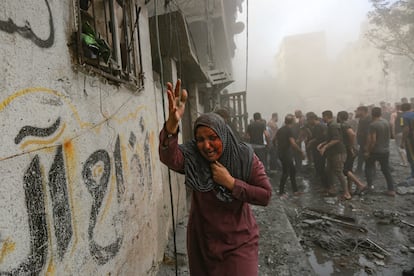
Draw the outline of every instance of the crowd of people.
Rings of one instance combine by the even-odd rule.
[[[247,127],[243,139],[250,144],[261,161],[269,174],[279,170],[281,174],[279,189],[279,196],[283,199],[288,197],[285,186],[287,179],[290,179],[292,194],[298,197],[301,193],[296,182],[296,174],[302,172],[304,163],[312,169],[325,195],[334,196],[341,190],[340,197],[345,200],[351,199],[354,194],[366,193],[374,189],[374,176],[378,166],[381,170],[387,185],[385,194],[389,196],[396,196],[395,185],[389,161],[391,149],[397,148],[401,166],[410,167],[411,173],[405,179],[409,182],[414,182],[414,97],[409,100],[404,97],[393,106],[383,101],[378,106],[372,105],[362,105],[357,107],[355,112],[339,111],[336,115],[330,110],[324,110],[320,116],[311,111],[304,114],[300,109],[285,116],[284,121],[279,129],[278,113],[274,112],[268,122],[257,112],[253,114],[253,119]],[[389,147],[392,142],[396,142],[396,147]],[[337,180],[339,187],[335,184]]]
[[[339,180],[343,191],[342,198],[350,199],[353,193],[372,189],[373,181],[373,171],[378,161],[387,182],[387,195],[395,196],[394,181],[390,173],[389,161],[390,137],[394,137],[407,158],[401,155],[402,165],[410,164],[411,168],[411,178],[414,178],[414,125],[413,98],[411,104],[402,99],[401,105],[396,105],[395,110],[389,110],[385,103],[378,107],[359,106],[356,111],[356,120],[346,111],[339,112],[335,117],[331,110],[323,111],[320,118],[313,112],[309,112],[304,115],[299,110],[285,116],[283,126],[278,129],[278,117],[276,112],[268,122],[263,120],[260,113],[254,113],[252,123],[247,127],[245,137],[236,131],[228,113],[223,110],[202,114],[195,120],[193,128],[193,139],[182,144],[178,143],[179,125],[184,115],[188,94],[182,87],[179,79],[176,84],[168,83],[166,89],[168,100],[168,117],[159,135],[159,151],[160,161],[174,171],[185,175],[185,184],[192,190],[192,194],[187,229],[187,247],[190,275],[258,275],[258,249],[259,229],[250,205],[268,206],[272,195],[272,188],[267,172],[280,169],[282,173],[278,192],[283,199],[287,196],[285,185],[289,177],[294,195],[302,194],[296,183],[296,171],[302,171],[302,162],[306,159],[308,165],[312,166],[327,194],[335,194],[334,179]],[[357,169],[361,169],[365,162],[366,185],[353,172],[353,162],[358,155]],[[356,186],[356,192],[352,191],[354,182]]]

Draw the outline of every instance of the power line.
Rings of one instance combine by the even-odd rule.
[[[247,93],[248,79],[248,67],[249,57],[248,59],[249,53],[248,49],[249,39],[249,21],[248,23],[249,15],[249,9],[248,0],[246,0],[246,60],[245,77],[245,90]]]
[[[156,29],[157,45],[157,49],[160,66],[160,73],[161,89],[162,95],[163,115],[164,121],[166,121],[165,98],[165,92],[163,88],[164,86],[163,62],[162,60],[160,43],[158,18],[157,9],[158,2],[155,0],[154,3],[155,21]],[[178,276],[177,248],[176,239],[175,222],[174,207],[173,200],[171,174],[170,169],[168,169],[168,180],[170,196],[170,202],[172,218],[173,241],[174,245],[175,270],[175,272],[176,276]]]

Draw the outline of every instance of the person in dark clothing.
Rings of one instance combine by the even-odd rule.
[[[252,146],[256,155],[257,155],[264,166],[267,170],[267,149],[265,143],[265,139],[267,140],[269,139],[269,135],[266,129],[266,122],[262,120],[261,113],[257,112],[253,114],[253,119],[254,119],[252,123],[248,125],[246,133],[249,142]]]
[[[381,118],[381,108],[377,107],[374,107],[371,113],[372,117],[372,121],[369,126],[368,130],[369,132],[365,154],[366,159],[366,163],[365,172],[368,186],[373,190],[373,180],[375,172],[375,163],[378,161],[380,164],[382,172],[386,180],[387,184],[387,190],[386,194],[390,196],[395,196],[394,185],[393,179],[391,175],[389,163],[389,158],[390,150],[389,152],[390,134],[390,125],[385,119]]]
[[[391,125],[392,137],[394,137],[397,147],[401,162],[400,165],[406,167],[408,162],[406,154],[404,149],[401,148],[401,144],[403,135],[403,128],[404,122],[403,117],[403,113],[401,109],[401,103],[396,103],[395,108],[396,108],[394,117]]]
[[[292,127],[293,134],[296,142],[296,143],[300,149],[304,140],[304,135],[303,129],[305,122],[305,118],[303,115],[302,111],[298,109],[299,110],[295,110],[294,115],[295,117],[295,121]],[[302,171],[302,163],[303,159],[301,154],[300,153],[295,151],[293,154],[294,156],[294,161],[297,173]]]
[[[350,199],[351,197],[349,192],[347,183],[343,174],[343,170],[345,158],[345,148],[342,141],[342,137],[340,127],[334,120],[332,111],[327,110],[322,113],[322,118],[327,124],[327,134],[326,141],[318,145],[318,149],[321,155],[326,155],[327,160],[327,164],[326,169],[328,189],[327,190],[327,195],[334,195],[336,194],[334,186],[334,178],[336,177],[340,183],[343,188],[343,199]]]
[[[368,107],[366,106],[359,106],[356,111],[356,117],[359,119],[358,124],[356,135],[357,135],[357,143],[359,147],[358,152],[358,157],[356,173],[361,174],[363,171],[363,165],[365,161],[365,159],[364,155],[368,134],[368,128],[370,123],[372,119],[370,115],[369,114]]]
[[[288,196],[285,192],[285,184],[289,176],[292,187],[293,195],[299,195],[299,194],[296,182],[296,171],[295,166],[293,162],[293,151],[299,152],[303,158],[305,157],[304,153],[295,141],[292,130],[295,118],[292,114],[288,114],[285,118],[285,125],[278,130],[275,137],[275,144],[277,144],[278,149],[279,158],[282,164],[282,174],[280,182],[279,190],[279,194],[281,198],[285,198]]]
[[[308,112],[306,115],[306,119],[311,131],[311,136],[307,144],[308,151],[312,155],[315,171],[316,176],[320,181],[322,187],[327,187],[325,167],[326,159],[324,155],[321,155],[317,149],[317,146],[326,140],[327,127],[323,122],[322,124],[320,120],[314,112]]]
[[[269,156],[269,170],[272,171],[282,168],[281,167],[278,157],[277,151],[277,147],[273,145],[272,141],[273,141],[276,134],[278,130],[278,113],[274,112],[272,115],[271,119],[268,121],[267,126],[269,130],[270,134],[270,139],[269,139],[271,142],[268,148]]]
[[[357,130],[358,122],[354,117],[354,113],[352,112],[348,112],[348,123],[355,133],[356,133]]]
[[[360,179],[354,175],[353,170],[353,166],[355,158],[357,153],[356,146],[356,135],[354,131],[347,121],[348,119],[348,111],[340,111],[337,115],[337,122],[340,126],[343,138],[343,142],[346,149],[346,159],[344,165],[343,173],[347,178],[349,192],[352,193],[352,185],[354,182],[357,186],[356,194],[362,192],[367,188],[367,185],[364,185]],[[349,197],[346,199],[350,199]]]
[[[406,97],[402,97],[401,99],[401,103],[404,104],[405,103],[409,103],[408,98]]]
[[[404,103],[406,104],[402,104],[401,109],[403,111],[402,118],[402,124],[401,124],[403,131],[402,139],[400,147],[406,150],[406,154],[408,163],[410,164],[411,172],[411,177],[414,178],[414,113],[412,108],[410,104],[408,103]]]

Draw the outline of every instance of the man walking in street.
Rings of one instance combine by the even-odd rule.
[[[301,110],[297,109],[294,113],[295,117],[295,121],[292,127],[293,134],[296,142],[299,147],[302,148],[302,145],[304,136],[301,135],[301,131],[305,123],[305,118]],[[302,171],[302,165],[303,159],[301,154],[295,151],[294,154],[294,159],[296,170],[297,172],[301,173]]]
[[[346,155],[345,154],[345,148],[342,139],[342,135],[340,127],[334,120],[332,111],[327,110],[322,113],[322,117],[328,128],[327,131],[327,140],[324,142],[318,145],[318,149],[321,155],[325,155],[327,159],[327,164],[326,171],[328,188],[327,191],[327,195],[331,196],[336,194],[334,187],[334,178],[336,177],[340,183],[343,189],[343,194],[341,198],[346,200],[351,199],[351,197],[345,177],[343,174],[344,163]]]
[[[281,199],[286,199],[287,195],[285,192],[285,184],[289,176],[291,182],[293,195],[300,195],[300,191],[299,193],[296,182],[296,170],[295,166],[293,162],[294,152],[298,152],[302,157],[302,160],[305,156],[304,152],[301,149],[296,143],[293,135],[292,128],[295,119],[292,114],[288,114],[285,118],[285,125],[279,129],[279,130],[276,134],[274,142],[279,148],[278,154],[282,165],[282,175],[280,180],[279,193]]]
[[[404,167],[406,167],[408,162],[407,159],[406,153],[403,146],[403,148],[401,148],[403,133],[403,129],[404,121],[403,116],[402,118],[403,113],[401,109],[401,103],[396,103],[395,106],[395,111],[391,116],[391,130],[392,136],[395,140],[395,141],[400,158],[401,161],[400,165]]]
[[[352,193],[352,185],[354,182],[357,187],[356,192],[362,192],[368,187],[363,184],[361,180],[353,173],[353,166],[356,155],[356,136],[354,131],[348,123],[348,111],[340,111],[337,115],[337,122],[340,126],[342,134],[343,140],[344,145],[346,149],[346,160],[345,160],[343,173],[347,177],[348,185],[349,192]]]
[[[410,165],[411,171],[411,178],[414,178],[414,113],[410,104],[409,103],[405,103],[401,105],[401,109],[403,113],[402,116],[402,122],[401,126],[403,135],[402,134],[402,139],[400,147],[406,150],[407,161]]]
[[[279,168],[280,168],[277,151],[277,147],[273,145],[272,141],[273,141],[276,134],[278,130],[278,113],[274,112],[272,115],[271,119],[268,121],[267,126],[269,130],[270,128],[270,136],[269,141],[271,141],[272,142],[268,145],[269,161],[269,169],[270,171],[274,171]]]
[[[267,149],[265,143],[268,145],[270,141],[269,140],[270,137],[268,132],[266,129],[266,122],[262,118],[260,112],[253,113],[253,122],[250,123],[247,128],[247,138],[249,142],[252,146],[256,154],[260,160],[263,164],[267,171]]]
[[[385,119],[381,118],[381,108],[377,107],[374,107],[371,113],[372,117],[372,121],[369,126],[368,131],[368,136],[366,149],[365,153],[366,161],[365,173],[368,186],[373,190],[373,180],[375,172],[375,163],[378,161],[380,164],[381,170],[386,180],[387,184],[387,188],[386,195],[395,196],[394,183],[393,179],[391,175],[389,163],[389,158],[390,128],[389,124]]]
[[[310,127],[311,131],[311,136],[307,144],[308,150],[312,155],[312,157],[314,164],[315,172],[316,176],[321,183],[321,187],[325,188],[327,187],[326,180],[326,175],[325,166],[326,160],[325,156],[321,155],[317,149],[317,146],[322,143],[326,140],[327,126],[319,121],[320,120],[314,112],[308,112],[306,115],[306,120]]]
[[[363,165],[365,160],[364,153],[366,145],[366,142],[368,134],[368,128],[370,123],[372,119],[370,115],[369,116],[368,107],[366,106],[359,106],[356,111],[356,117],[359,119],[358,124],[356,135],[357,135],[357,143],[359,147],[356,173],[361,174],[363,171]]]

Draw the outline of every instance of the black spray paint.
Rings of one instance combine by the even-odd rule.
[[[107,190],[110,176],[110,169],[111,167],[109,154],[104,150],[97,150],[89,157],[85,163],[82,173],[83,179],[93,200],[90,217],[90,221],[88,231],[89,246],[91,253],[98,263],[102,265],[106,263],[116,255],[120,248],[122,243],[123,237],[116,233],[117,237],[116,241],[106,246],[102,246],[96,243],[93,236],[94,229],[97,221],[98,215],[101,209],[103,200]],[[94,166],[100,162],[102,162],[104,167],[100,176],[98,182],[94,179],[93,172]]]
[[[54,161],[49,172],[49,188],[52,202],[53,212],[53,218],[57,247],[58,255],[61,261],[65,253],[71,240],[73,233],[71,219],[71,212],[69,202],[66,174],[63,156],[62,145],[58,146]]]
[[[47,0],[45,0],[49,15],[49,23],[50,33],[48,38],[44,40],[40,39],[33,31],[28,20],[24,26],[17,26],[10,17],[7,21],[0,20],[0,30],[9,33],[17,33],[26,39],[30,39],[33,43],[39,47],[44,48],[49,48],[53,45],[54,41],[54,26],[52,14],[50,6]]]
[[[42,185],[43,177],[38,154],[36,155],[25,172],[23,179],[30,237],[30,251],[28,257],[16,268],[6,272],[0,271],[0,275],[39,275],[46,263],[49,249],[48,238],[48,230],[45,211],[45,198]],[[116,256],[119,251],[123,241],[123,234],[116,231],[116,240],[107,246],[101,246],[95,242],[93,235],[99,213],[102,208],[102,204],[107,191],[111,173],[111,160],[107,150],[97,150],[87,158],[82,171],[82,176],[85,184],[93,199],[88,230],[88,235],[90,252],[99,265],[103,265]],[[64,161],[63,146],[59,145],[48,175],[48,184],[53,212],[53,222],[59,260],[63,259],[73,235],[72,218],[69,200],[66,172]],[[144,163],[137,154],[133,155],[131,165],[135,165],[139,176],[135,181],[140,185],[145,186],[145,174],[152,178],[151,158],[148,133],[146,131],[144,145]],[[115,177],[117,185],[117,201],[120,205],[125,191],[120,140],[118,135],[113,154],[114,161]],[[46,137],[58,131],[61,121],[59,117],[52,126],[47,128],[41,128],[30,126],[24,126],[14,140],[17,145],[27,136]],[[103,170],[98,180],[93,177],[93,169],[101,161],[103,165]],[[132,131],[128,143],[134,148],[136,142],[136,136]],[[115,219],[115,223],[122,223],[122,213],[120,209]],[[140,131],[145,133],[145,127],[141,117],[140,124]]]
[[[25,137],[29,136],[42,137],[46,137],[52,135],[59,127],[61,122],[60,117],[59,117],[52,126],[51,126],[47,128],[41,128],[29,126],[26,126],[22,127],[18,134],[15,138],[15,144],[19,144]]]
[[[30,251],[28,257],[16,268],[9,272],[0,272],[0,275],[39,275],[47,260],[48,244],[48,233],[46,224],[45,205],[45,200],[42,185],[42,178],[38,154],[33,159],[26,171],[23,178],[23,186],[25,195],[25,199],[28,215],[28,219],[30,239]]]
[[[118,203],[122,202],[121,201],[122,195],[124,194],[125,190],[123,175],[122,161],[121,154],[120,138],[118,134],[118,136],[116,142],[114,153],[115,172],[116,176],[117,188],[117,195]]]

